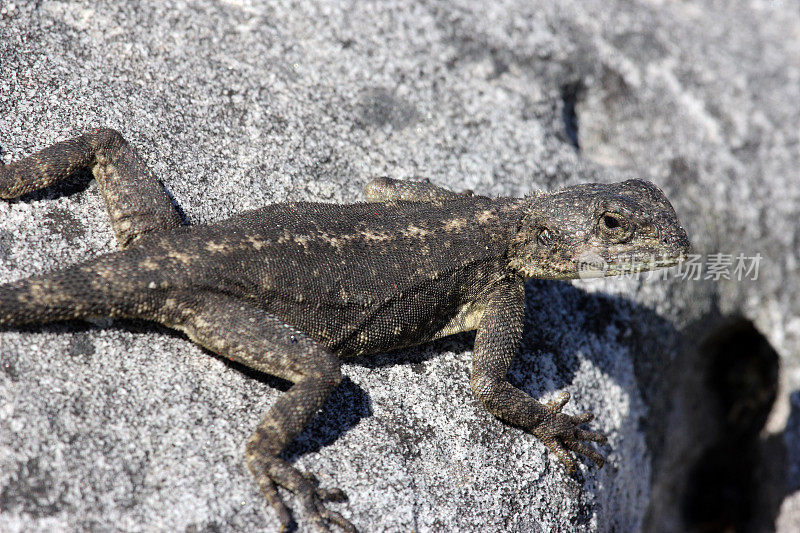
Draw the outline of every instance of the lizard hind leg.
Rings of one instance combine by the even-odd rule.
[[[326,348],[278,318],[245,302],[227,296],[203,294],[202,303],[193,305],[177,327],[187,333],[190,338],[212,351],[255,369],[293,382],[293,386],[272,405],[246,444],[246,459],[248,466],[268,501],[276,511],[283,529],[290,528],[291,514],[279,495],[277,487],[281,486],[295,493],[302,503],[306,513],[318,530],[327,531],[329,524],[335,524],[347,531],[356,531],[351,523],[338,513],[326,508],[326,502],[345,500],[344,493],[337,489],[321,489],[314,477],[301,472],[283,459],[279,455],[317,413],[329,395],[342,380],[340,359]]]
[[[97,181],[120,247],[125,248],[144,236],[157,231],[176,228],[182,224],[181,216],[164,188],[150,173],[134,148],[115,129],[101,128],[72,139],[54,144],[32,155],[4,166],[0,165],[0,198],[9,199],[16,198],[26,193],[43,188],[62,180],[81,169],[90,169]]]

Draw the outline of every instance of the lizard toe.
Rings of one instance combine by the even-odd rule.
[[[595,442],[601,444],[605,444],[607,441],[607,437],[600,433],[593,431],[576,428],[574,434],[576,439],[583,441],[590,441]]]
[[[346,494],[340,488],[327,489],[320,487],[320,483],[317,477],[311,473],[304,473],[304,477],[314,486],[316,495],[320,500],[327,502],[343,502],[347,500]]]
[[[339,513],[326,508],[322,504],[318,504],[318,515],[327,522],[335,524],[344,531],[348,533],[356,533],[357,531],[354,525]]]
[[[563,391],[559,395],[554,401],[548,402],[547,407],[555,413],[560,413],[564,406],[569,402],[570,398],[569,392]]]
[[[299,497],[303,507],[309,519],[316,529],[321,532],[326,532],[331,531],[330,524],[335,525],[347,532],[356,532],[355,527],[339,513],[328,509],[325,505],[326,501],[332,501],[332,497],[344,497],[344,493],[338,489],[328,490],[315,487],[316,477],[305,474],[303,483],[294,490]]]
[[[566,443],[566,447],[573,451],[589,458],[598,468],[602,468],[605,462],[605,457],[585,443],[579,441],[573,440]]]
[[[262,491],[270,505],[272,506],[276,513],[281,526],[280,527],[280,531],[289,531],[293,521],[290,511],[281,498],[278,492],[276,484],[272,480],[266,479],[260,483]]]
[[[544,442],[548,447],[556,456],[564,466],[568,473],[574,473],[577,468],[576,462],[573,456],[566,447],[555,439],[553,439],[549,442]]]
[[[592,413],[583,413],[583,414],[572,416],[570,417],[572,422],[576,426],[582,424],[587,423],[595,419],[595,415]]]
[[[317,495],[323,502],[343,502],[348,500],[347,496],[342,490],[337,488],[329,489],[319,488],[319,486],[316,490]]]

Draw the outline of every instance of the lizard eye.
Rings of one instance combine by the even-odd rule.
[[[603,224],[605,225],[606,229],[613,230],[617,228],[621,225],[620,220],[616,217],[610,214],[605,214],[603,217]]]
[[[601,216],[598,224],[601,231],[610,237],[618,241],[627,238],[630,234],[630,225],[624,216],[618,213],[610,211],[606,211]]]
[[[552,232],[548,228],[544,228],[540,230],[537,236],[537,240],[540,244],[545,245],[552,243],[554,239]]]

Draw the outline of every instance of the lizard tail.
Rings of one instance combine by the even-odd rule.
[[[29,324],[120,315],[123,310],[115,308],[114,287],[102,274],[103,270],[93,271],[107,256],[83,264],[6,284],[0,286],[0,326],[17,326]]]

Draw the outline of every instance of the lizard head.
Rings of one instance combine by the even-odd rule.
[[[673,208],[661,190],[652,183],[641,180],[629,180],[613,184],[582,184],[527,198],[527,210],[510,248],[510,266],[526,278],[565,279],[605,276],[648,270],[675,265],[689,252],[690,244]]]

